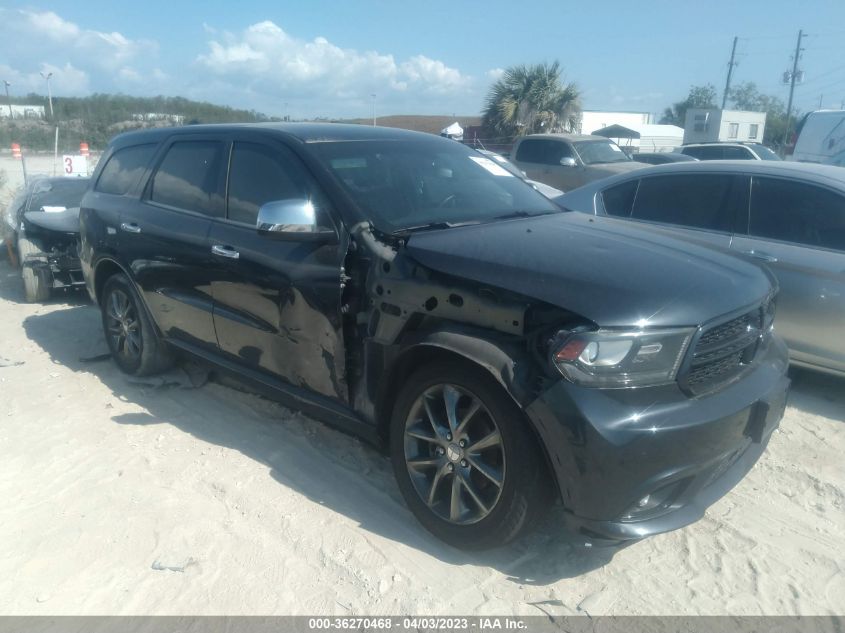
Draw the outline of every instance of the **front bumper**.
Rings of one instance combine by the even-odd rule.
[[[770,437],[782,417],[789,386],[787,349],[778,338],[773,337],[764,353],[741,379],[715,392],[699,397],[689,398],[675,385],[654,388],[606,390],[583,388],[565,381],[556,382],[526,409],[545,446],[558,483],[569,527],[592,542],[613,542],[633,540],[683,527],[699,519],[709,506],[725,494],[743,478],[764,451]]]

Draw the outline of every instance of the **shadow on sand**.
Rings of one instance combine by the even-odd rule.
[[[116,415],[113,419],[118,424],[145,425],[170,424],[208,443],[231,448],[269,467],[271,476],[278,482],[355,521],[363,529],[417,549],[447,563],[457,565],[481,565],[493,567],[517,583],[543,585],[565,578],[575,577],[607,564],[619,548],[587,548],[561,529],[562,510],[556,506],[538,530],[514,544],[496,550],[479,553],[462,552],[441,543],[426,532],[407,509],[396,486],[388,459],[374,448],[272,402],[253,396],[244,396],[216,383],[193,391],[178,388],[192,385],[186,374],[197,375],[191,361],[162,380],[144,385],[128,380],[110,360],[87,362],[83,358],[92,358],[105,351],[98,310],[92,305],[74,306],[28,317],[23,324],[28,337],[48,352],[53,361],[76,371],[91,372],[120,399],[140,405],[146,412]],[[215,417],[196,412],[212,398]],[[161,389],[168,389],[168,397],[162,397]],[[192,409],[191,401],[199,403]]]

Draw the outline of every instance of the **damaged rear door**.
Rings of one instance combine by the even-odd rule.
[[[341,268],[345,253],[337,243],[291,241],[258,233],[256,223],[259,206],[272,201],[294,199],[311,199],[328,214],[327,204],[306,167],[294,152],[280,142],[245,133],[233,138],[230,154],[225,217],[213,223],[209,236],[211,254],[215,261],[212,288],[214,300],[214,322],[220,348],[224,355],[249,369],[271,374],[291,384],[346,403],[348,398],[344,375],[345,358],[342,335],[341,302]]]

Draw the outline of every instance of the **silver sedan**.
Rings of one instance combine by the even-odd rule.
[[[845,375],[845,168],[784,162],[742,161],[712,161],[661,165],[592,182],[555,200],[568,209],[593,214],[614,216],[642,224],[643,230],[663,232],[732,251],[767,265],[780,281],[776,328],[789,346],[793,364]]]

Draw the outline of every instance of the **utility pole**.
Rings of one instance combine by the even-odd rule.
[[[373,124],[371,124],[375,127],[376,126],[376,122],[375,103],[376,95],[377,94],[373,93],[370,95],[372,99],[372,114]]]
[[[10,123],[13,118],[12,106],[9,92],[9,88],[12,84],[6,80],[4,80],[5,90],[7,98],[9,113]]]
[[[820,94],[819,101],[818,110],[822,109],[824,95],[822,94]]]
[[[40,75],[45,79],[47,88],[49,105],[50,115],[51,119],[55,118],[54,117],[52,100],[50,84],[50,79],[54,73],[50,72],[46,74],[44,72],[40,72]]]
[[[790,79],[790,87],[787,110],[786,111],[786,127],[782,145],[785,147],[788,143],[791,125],[791,115],[794,93],[795,86],[798,74],[798,65],[800,54],[802,50],[801,45],[804,35],[802,30],[799,31],[793,62],[793,67]]]
[[[736,49],[738,40],[738,36],[734,36],[730,60],[728,65],[728,69],[725,87],[722,102],[721,109],[724,110],[729,93],[733,69],[737,64],[735,60]]]

